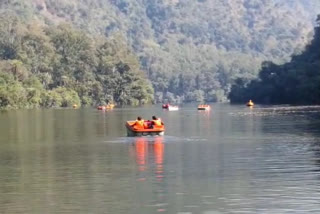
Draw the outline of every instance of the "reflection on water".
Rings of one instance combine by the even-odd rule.
[[[144,138],[140,137],[136,139],[135,145],[136,157],[136,161],[139,167],[139,171],[145,171],[146,160],[147,152],[147,142]]]
[[[139,137],[135,138],[133,144],[135,151],[135,156],[137,167],[138,165],[137,181],[145,183],[146,182],[151,182],[154,187],[153,188],[155,192],[155,198],[150,202],[150,196],[148,196],[148,199],[143,199],[142,194],[136,197],[141,197],[140,203],[142,204],[140,210],[145,210],[146,213],[149,213],[153,211],[161,212],[165,212],[167,204],[164,192],[164,176],[165,172],[164,165],[164,159],[165,145],[163,142],[163,136],[156,136],[154,137]],[[144,189],[149,184],[145,184],[147,185],[139,191],[144,191]]]
[[[14,111],[0,112],[0,213],[38,214],[47,213],[129,213],[137,214],[170,213],[224,214],[235,213],[320,213],[319,203],[320,193],[320,107],[258,106],[250,109],[245,106],[212,105],[211,111],[197,111],[196,106],[184,106],[177,112],[162,111],[161,106],[152,107],[115,109],[111,111],[101,112],[91,109],[77,109]],[[124,122],[136,118],[137,114],[149,119],[153,115],[159,116],[166,123],[166,136],[161,136],[127,138]]]
[[[148,168],[147,164],[148,162],[147,161],[148,157],[153,156],[152,158],[153,158],[156,168],[156,177],[158,178],[162,178],[163,168],[164,148],[163,137],[161,136],[156,136],[152,138],[139,137],[135,138],[135,143],[134,143],[136,155],[136,163],[137,163],[139,167],[139,171],[144,171]]]
[[[245,116],[251,114],[255,115],[256,116],[263,116],[290,115],[295,115],[295,116],[299,115],[303,116],[307,114],[319,113],[320,111],[320,106],[276,106],[268,107],[270,106],[263,107],[265,106],[258,107],[260,106],[255,107],[251,106],[247,108],[251,111],[243,111],[231,112],[228,114],[232,115],[239,116]]]
[[[163,171],[163,156],[164,150],[163,137],[161,136],[156,136],[152,138],[139,137],[135,138],[134,147],[135,145],[136,157],[136,161],[139,167],[139,171],[145,171],[147,166],[147,159],[149,156],[153,156],[155,164],[156,164],[156,169],[157,177],[160,178],[161,174]]]

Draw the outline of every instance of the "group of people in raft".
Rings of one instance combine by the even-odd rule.
[[[135,122],[132,126],[133,128],[137,130],[140,129],[154,129],[161,128],[163,127],[163,123],[160,118],[155,117],[157,116],[152,116],[152,120],[151,121],[149,120],[146,121],[144,120],[139,116],[138,116],[136,121]]]

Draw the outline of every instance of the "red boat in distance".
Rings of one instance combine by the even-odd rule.
[[[168,109],[169,108],[169,104],[163,104],[162,107],[164,109]]]

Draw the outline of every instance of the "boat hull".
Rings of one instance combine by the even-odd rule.
[[[210,108],[198,108],[198,110],[210,110]]]
[[[210,110],[210,106],[208,105],[199,105],[197,109],[200,110]]]
[[[136,132],[131,130],[127,128],[127,136],[129,137],[144,136],[162,136],[164,135],[164,131],[154,132]]]

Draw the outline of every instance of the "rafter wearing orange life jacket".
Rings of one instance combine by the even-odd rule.
[[[160,118],[156,119],[153,119],[152,122],[153,128],[162,128],[163,126]]]
[[[133,126],[134,129],[144,129],[145,128],[144,125],[144,120],[140,119],[142,120],[136,120],[135,124]]]

